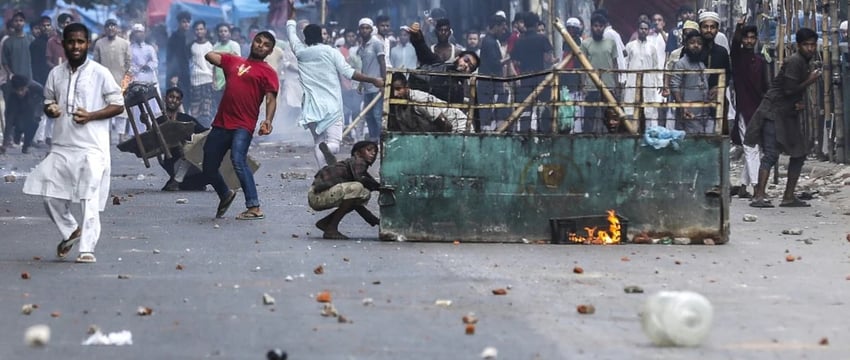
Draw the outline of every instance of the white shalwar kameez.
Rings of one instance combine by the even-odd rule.
[[[647,41],[633,40],[626,45],[626,51],[627,55],[626,60],[628,70],[657,70],[662,68],[658,58],[657,48],[654,42]],[[644,73],[642,81],[643,92],[642,93],[642,102],[661,102],[661,97],[659,91],[658,73]],[[624,91],[624,103],[632,103],[635,101],[636,89],[635,90],[637,74],[633,73],[629,73],[626,77],[626,85]],[[658,113],[657,108],[643,108],[648,127],[657,125]],[[635,107],[631,106],[625,106],[624,110],[627,116],[633,117],[635,114]]]
[[[83,220],[79,251],[83,253],[94,252],[101,230],[99,212],[104,210],[109,195],[110,177],[110,122],[106,120],[97,120],[82,124],[74,123],[72,112],[78,108],[91,112],[98,111],[109,105],[124,106],[123,97],[120,88],[107,68],[91,60],[87,60],[74,73],[67,62],[51,69],[44,88],[46,105],[56,103],[62,114],[55,119],[53,142],[50,152],[27,178],[23,188],[23,193],[43,196],[48,213],[61,232],[63,239],[67,239],[79,226],[70,209],[70,203],[81,203]]]

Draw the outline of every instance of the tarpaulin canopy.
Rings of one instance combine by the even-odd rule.
[[[54,8],[45,10],[41,15],[51,17],[55,21],[59,14],[65,13],[72,14],[75,20],[83,24],[96,33],[101,31],[105,22],[110,18],[117,19],[116,10],[118,6],[112,6],[96,5],[91,9],[86,9],[74,4],[70,4],[62,0],[57,0]]]
[[[227,22],[226,14],[221,7],[215,6],[209,6],[202,4],[179,2],[173,2],[170,7],[165,22],[169,34],[175,31],[179,26],[179,22],[177,18],[178,14],[185,11],[191,15],[192,21],[201,20],[205,21],[208,29],[214,28],[217,24]]]
[[[147,11],[148,17],[147,21],[148,25],[158,24],[164,22],[168,16],[173,3],[179,3],[200,4],[207,5],[207,0],[181,0],[177,1],[169,0],[149,0]],[[210,5],[215,5],[218,3],[214,0],[210,1]]]

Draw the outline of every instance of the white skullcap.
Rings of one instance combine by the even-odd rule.
[[[710,11],[704,11],[699,14],[698,20],[699,18],[699,23],[701,23],[705,21],[713,21],[717,23],[718,24],[720,24],[720,18],[718,13]]]
[[[581,22],[578,18],[572,17],[568,19],[567,19],[565,23],[566,26],[568,27],[572,27],[581,28]]]
[[[841,21],[839,28],[841,30],[848,30],[848,21],[846,20],[842,22]]]
[[[374,23],[373,23],[372,19],[368,18],[361,18],[358,23],[358,27],[363,25],[367,25],[371,27],[374,27]]]
[[[145,31],[145,27],[144,25],[140,23],[135,23],[131,28],[132,31],[136,31],[143,32]]]
[[[507,19],[506,13],[504,11],[500,10],[498,11],[493,15],[495,15],[500,16],[506,19]]]

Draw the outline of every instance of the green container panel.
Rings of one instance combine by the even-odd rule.
[[[709,239],[718,244],[728,242],[729,177],[729,140],[723,136],[687,137],[678,151],[668,147],[658,150],[641,145],[642,139],[635,136],[556,136],[477,134],[417,134],[385,133],[382,143],[381,162],[381,179],[387,190],[382,191],[379,200],[381,208],[381,238],[387,240],[434,241],[510,242],[551,240],[549,219],[604,214],[609,208],[630,219],[628,238],[643,233],[651,237],[688,237],[694,244]]]

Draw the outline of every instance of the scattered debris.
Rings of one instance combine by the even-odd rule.
[[[117,346],[132,345],[132,332],[125,330],[118,332],[112,332],[105,335],[98,329],[96,332],[92,334],[81,343],[85,346],[96,345],[110,345]]]
[[[95,334],[95,333],[100,331],[100,330],[99,326],[93,324],[91,325],[90,325],[87,331],[87,334],[90,335]]]
[[[213,228],[215,229],[219,229],[220,227],[220,225],[218,224],[213,224]]]
[[[321,314],[322,316],[327,317],[334,317],[338,316],[338,312],[336,308],[330,303],[325,303],[322,309]]]
[[[481,352],[480,357],[483,359],[496,359],[498,355],[498,350],[494,347],[487,347]]]
[[[266,357],[267,360],[287,360],[288,356],[286,352],[285,352],[280,349],[272,349],[267,352]]]
[[[846,239],[849,243],[850,241],[850,234],[849,232],[846,236]]]
[[[305,173],[291,172],[283,172],[285,173],[281,173],[281,177],[283,180],[287,180],[291,179],[296,180],[303,180],[307,179],[307,174]]]
[[[57,311],[52,312],[50,315],[50,316],[54,318],[57,318],[61,316],[61,312]]]
[[[829,345],[829,341],[827,337],[820,338],[819,345],[824,346],[825,346]]]
[[[16,180],[16,176],[13,174],[9,174],[4,176],[4,179],[6,183],[14,183]]]
[[[680,265],[683,263],[679,260],[676,260],[674,261],[675,265]]]
[[[288,275],[283,279],[287,282],[295,281],[294,280],[294,278],[290,275]]]
[[[577,306],[577,312],[580,314],[588,315],[590,314],[594,314],[595,312],[595,308],[593,305],[587,304],[582,304]]]
[[[743,221],[746,222],[755,222],[758,220],[758,216],[757,215],[749,214],[744,214],[743,217]]]
[[[380,285],[381,283],[381,281],[377,280],[378,281],[373,281],[372,284],[375,285]]]
[[[177,205],[178,204],[188,204],[188,199],[184,198],[180,198],[176,200]]]
[[[119,274],[118,277],[118,279],[129,279],[130,277],[129,275],[121,274]]]
[[[51,333],[50,327],[48,325],[40,324],[38,325],[33,325],[26,329],[24,336],[24,340],[27,345],[33,347],[38,347],[47,345],[50,339]]]
[[[22,310],[21,310],[24,315],[30,315],[34,310],[38,308],[38,305],[34,304],[25,304],[22,306]]]
[[[447,307],[451,306],[452,302],[452,300],[443,299],[439,299],[435,301],[435,304],[436,306]]]
[[[707,238],[703,240],[703,244],[706,245],[715,245],[715,241],[714,240],[710,238]]]
[[[691,243],[691,239],[686,237],[677,237],[673,239],[673,243],[677,245],[688,245]]]
[[[620,260],[623,262],[629,262],[630,260],[630,258],[626,256],[623,256]]]
[[[30,279],[30,274],[27,272],[22,272],[20,276],[22,280],[23,279],[26,280]]]
[[[374,300],[371,298],[365,298],[362,300],[362,304],[365,306],[369,306],[374,304]]]
[[[453,243],[455,245],[459,245],[460,243],[460,241],[458,240],[454,240]]]
[[[294,238],[299,238],[299,235],[293,233],[292,235],[291,233],[291,237]]]
[[[794,255],[788,254],[790,255],[786,255],[785,260],[788,262],[793,262],[797,259],[796,258]]]
[[[787,235],[801,235],[803,232],[803,230],[798,228],[790,228],[792,229],[788,229],[782,230],[782,234]]]
[[[263,300],[263,304],[266,305],[271,305],[275,304],[275,299],[270,294],[266,293],[264,293],[262,298]]]
[[[582,267],[578,266],[575,266],[573,270],[573,273],[578,274],[583,274],[584,271]]]
[[[39,256],[33,256],[32,260],[36,261],[40,261],[41,259],[41,257]]]
[[[145,180],[145,178],[146,178],[144,174],[141,174],[137,175],[136,179],[140,181]]]
[[[112,200],[112,204],[115,205],[121,205],[121,201],[119,197],[117,196],[113,196]]]
[[[507,295],[507,290],[503,288],[500,288],[492,290],[493,295]]]
[[[314,274],[319,275],[325,274],[324,273],[323,265],[320,265],[313,270]]]
[[[351,321],[346,317],[340,314],[340,315],[337,316],[338,322],[339,323],[350,323]]]
[[[319,293],[318,293],[316,297],[316,301],[322,303],[327,303],[331,302],[331,295],[329,291],[323,291]]]
[[[176,270],[184,270],[184,266],[181,264],[177,264],[176,266]]]
[[[153,254],[160,254],[161,251],[158,249],[154,249],[153,252]]]
[[[152,315],[153,311],[153,309],[149,307],[141,306],[140,305],[137,309],[137,315],[142,316],[148,316]]]
[[[644,293],[644,291],[641,287],[633,285],[629,286],[624,287],[624,292],[627,293],[631,294],[634,293]]]
[[[465,334],[468,335],[474,335],[476,326],[475,324],[466,324],[465,327]]]
[[[475,324],[479,321],[478,320],[474,313],[471,312],[464,316],[463,316],[462,320],[464,324]]]

